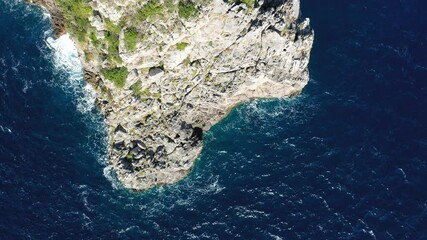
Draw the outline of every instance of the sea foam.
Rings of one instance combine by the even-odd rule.
[[[47,42],[49,46],[54,52],[54,56],[55,66],[62,69],[67,70],[67,72],[71,73],[73,77],[80,77],[82,73],[82,65],[79,58],[77,49],[74,41],[70,38],[69,34],[65,34],[56,39],[51,38],[53,37],[48,37]]]
[[[90,85],[83,81],[83,67],[79,57],[78,51],[76,45],[68,33],[63,35],[56,39],[48,37],[46,41],[53,54],[53,62],[56,69],[63,72],[67,74],[67,81],[64,86],[66,89],[62,88],[66,91],[70,91],[77,96],[77,110],[83,113],[88,113],[94,108],[95,104],[96,94],[94,90]]]

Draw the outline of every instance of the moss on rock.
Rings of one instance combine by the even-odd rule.
[[[117,68],[106,69],[102,71],[102,73],[106,79],[107,79],[114,82],[115,86],[119,88],[123,88],[126,82],[126,79],[128,75],[128,71],[126,67],[115,67]]]

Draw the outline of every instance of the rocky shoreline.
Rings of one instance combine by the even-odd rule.
[[[78,8],[91,10],[79,13],[62,14],[65,10],[72,11],[75,6],[56,0],[26,0],[42,6],[50,11],[56,36],[60,36],[69,30],[78,47],[85,71],[85,79],[97,91],[97,105],[106,118],[109,137],[109,162],[115,170],[119,179],[125,187],[135,190],[145,190],[158,185],[176,183],[189,173],[203,146],[203,133],[223,118],[238,104],[256,98],[284,98],[297,95],[307,83],[309,78],[307,67],[314,36],[308,20],[300,17],[299,0],[277,0],[230,2],[222,0],[204,1],[159,0],[143,1],[93,0]],[[88,33],[78,32],[82,24]]]
[[[53,0],[24,0],[28,3],[31,4],[35,4],[41,6],[45,8],[49,11],[51,17],[51,21],[54,29],[55,36],[58,37],[66,33],[65,20],[62,13],[59,9],[55,4]]]

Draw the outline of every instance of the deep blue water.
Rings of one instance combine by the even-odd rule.
[[[300,96],[291,100],[254,101],[238,107],[228,117],[205,134],[205,148],[191,175],[177,184],[134,194],[121,188],[105,166],[105,131],[101,115],[84,100],[89,98],[82,90],[81,74],[57,66],[55,51],[48,47],[47,38],[52,36],[51,26],[41,10],[13,0],[0,0],[0,239],[231,239],[427,239],[427,32],[426,1],[418,0],[302,0],[302,15],[309,17],[316,34],[310,66],[311,81]]]

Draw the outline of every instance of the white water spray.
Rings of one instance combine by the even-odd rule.
[[[54,83],[61,87],[64,91],[74,95],[76,98],[76,107],[79,112],[83,113],[83,116],[91,119],[90,122],[99,120],[98,116],[91,111],[95,108],[96,93],[92,86],[87,83],[84,79],[83,68],[76,45],[69,35],[68,33],[56,39],[47,36],[47,44],[52,51],[53,64],[58,72],[64,76],[65,73],[65,78],[55,79]],[[120,184],[114,174],[111,167],[106,166],[103,171],[105,176],[111,183],[113,188],[119,188]],[[100,154],[96,157],[100,163],[105,165],[107,161],[104,156]],[[102,125],[95,125],[96,128],[104,126]],[[105,138],[105,143],[108,141]]]
[[[47,41],[48,45],[53,51],[53,58],[55,67],[59,70],[63,71],[68,74],[69,86],[72,90],[72,92],[78,96],[77,103],[77,110],[83,113],[89,112],[94,108],[95,104],[96,95],[94,89],[88,84],[83,81],[83,69],[82,64],[79,57],[77,48],[74,42],[70,37],[68,33],[56,39],[51,38],[53,37],[48,37],[46,41]]]
[[[64,34],[56,40],[50,37],[46,40],[48,44],[54,52],[54,59],[56,66],[67,70],[73,74],[78,75],[82,72],[82,65],[79,58],[77,49],[73,41],[68,34]]]

